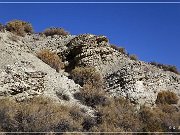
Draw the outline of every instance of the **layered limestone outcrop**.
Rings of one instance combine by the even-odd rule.
[[[9,96],[21,101],[26,98],[32,98],[33,96],[42,94],[53,98],[64,103],[59,95],[65,94],[69,96],[70,100],[68,103],[75,103],[80,104],[72,95],[80,90],[80,86],[71,79],[68,78],[68,75],[71,70],[77,66],[82,66],[95,67],[101,74],[104,80],[104,90],[110,94],[110,96],[116,96],[114,97],[122,96],[129,99],[136,104],[141,104],[154,105],[158,92],[165,90],[173,91],[175,93],[180,97],[180,76],[172,72],[163,70],[145,62],[132,60],[126,55],[112,48],[106,36],[98,36],[90,34],[84,34],[76,36],[72,35],[64,36],[60,36],[56,35],[47,37],[42,34],[33,34],[22,37],[16,36],[9,32],[0,32],[0,97]],[[61,57],[66,67],[66,68],[58,73],[56,71],[36,57],[36,53],[41,50],[47,48],[56,53]]]
[[[76,61],[76,65],[81,66],[86,66],[95,67],[102,75],[104,79],[105,83],[105,90],[113,96],[121,96],[125,97],[129,99],[134,103],[141,104],[154,105],[158,92],[167,90],[175,92],[180,97],[180,76],[174,73],[169,71],[165,71],[154,66],[148,63],[143,62],[138,60],[131,60],[127,55],[123,54],[116,50],[111,47],[109,42],[107,38],[103,36],[98,36],[92,35],[86,34],[88,35],[81,35],[71,40],[71,41],[68,45],[70,46],[72,51],[77,52],[74,56],[74,61]]]

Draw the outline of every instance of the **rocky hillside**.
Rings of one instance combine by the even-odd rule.
[[[75,35],[56,35],[48,36],[42,33],[34,34],[26,34],[22,37],[7,30],[2,30],[0,33],[0,98],[2,99],[6,97],[12,98],[19,102],[39,96],[49,97],[58,103],[68,106],[78,106],[87,111],[89,115],[94,115],[94,104],[85,102],[85,105],[82,101],[83,99],[76,96],[82,89],[88,88],[84,86],[85,82],[83,82],[86,75],[82,70],[78,71],[77,69],[85,68],[93,69],[92,71],[97,73],[99,78],[95,82],[101,81],[102,88],[99,87],[99,91],[103,91],[106,95],[106,97],[110,97],[117,98],[122,97],[129,100],[132,104],[140,106],[144,105],[152,107],[156,106],[158,94],[167,91],[175,95],[173,99],[177,101],[176,105],[180,104],[179,100],[174,98],[180,98],[180,74],[169,71],[166,71],[156,66],[149,63],[133,59],[132,59],[125,53],[114,48],[109,42],[108,37],[89,34]],[[46,59],[41,52],[46,50],[52,53],[47,54],[49,58],[51,54],[56,55],[61,62],[57,66],[57,62],[54,57]],[[94,102],[103,100],[103,104],[106,99],[101,99],[97,98]],[[92,74],[90,78],[96,79],[97,75]],[[48,63],[48,60],[52,60],[54,62]],[[85,76],[80,76],[81,72]],[[75,78],[73,73],[77,74]],[[97,86],[91,86],[92,89]],[[90,80],[86,79],[87,83]],[[84,97],[81,94],[80,97]]]
[[[1,55],[0,68],[1,72],[0,74],[1,78],[0,89],[1,96],[11,96],[19,100],[32,97],[35,95],[43,94],[59,100],[58,93],[64,93],[69,95],[73,103],[74,101],[72,94],[78,91],[81,86],[77,84],[75,84],[73,80],[68,78],[69,72],[77,66],[94,67],[102,75],[104,82],[104,90],[112,96],[122,96],[131,100],[133,103],[153,105],[155,102],[158,92],[168,90],[173,92],[180,96],[180,75],[174,73],[169,71],[165,71],[153,65],[137,60],[132,60],[126,55],[112,48],[106,36],[98,36],[90,34],[61,36],[55,35],[52,37],[39,34],[26,35],[25,37],[17,36],[10,32],[0,32],[0,49]],[[66,68],[61,70],[58,72],[42,61],[37,57],[37,53],[43,49],[49,49],[53,52],[57,53],[62,58]]]

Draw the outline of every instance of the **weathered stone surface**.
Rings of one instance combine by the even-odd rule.
[[[169,90],[174,92],[180,96],[180,76],[174,73],[167,71],[165,71],[147,63],[140,61],[136,61],[132,60],[127,56],[110,47],[107,39],[103,42],[96,42],[100,37],[92,35],[81,35],[75,38],[76,39],[69,43],[69,46],[71,46],[71,50],[73,50],[75,45],[78,46],[78,51],[77,55],[74,55],[74,59],[76,62],[76,66],[88,66],[95,67],[101,73],[104,78],[106,84],[105,88],[107,92],[108,92],[113,96],[122,96],[127,98],[131,100],[132,102],[141,104],[154,105],[158,92],[164,90]],[[82,42],[85,42],[85,44],[82,45]]]
[[[88,66],[95,67],[101,74],[105,82],[105,91],[111,94],[111,96],[122,96],[130,99],[134,103],[152,105],[154,105],[158,92],[164,90],[169,90],[174,92],[180,97],[180,75],[178,75],[168,71],[164,71],[154,66],[144,62],[131,60],[128,56],[119,52],[111,47],[108,40],[105,36],[98,36],[90,34],[84,34],[77,36],[67,35],[69,36],[59,36],[47,37],[41,34],[26,35],[25,37],[18,37],[16,42],[11,40],[12,33],[6,32],[0,32],[0,97],[6,96],[10,96],[18,100],[22,100],[25,98],[29,98],[41,94],[48,96],[64,103],[71,104],[75,103],[80,104],[73,96],[73,93],[79,91],[80,86],[74,83],[74,81],[68,78],[68,73],[62,70],[58,73],[48,65],[44,63],[35,56],[37,52],[42,49],[47,48],[57,53],[61,56],[65,65],[71,70],[76,66]],[[71,99],[68,101],[62,101],[58,95],[66,95]]]

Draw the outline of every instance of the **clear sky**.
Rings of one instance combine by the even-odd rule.
[[[113,4],[4,4],[0,3],[0,22],[4,24],[10,20],[14,19],[18,19],[26,21],[31,22],[36,32],[43,31],[45,28],[53,26],[56,27],[62,27],[68,31],[72,34],[80,34],[84,33],[101,34],[105,35],[109,38],[111,43],[114,44],[125,47],[127,51],[131,54],[136,54],[140,60],[148,61],[155,61],[166,64],[176,65],[180,70],[180,4]],[[108,1],[106,0],[98,0],[101,1]],[[8,0],[11,1],[16,1],[14,0]],[[83,1],[81,0],[75,0],[78,1]],[[59,0],[52,0],[57,1]]]

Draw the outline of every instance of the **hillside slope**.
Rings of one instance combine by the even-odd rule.
[[[75,84],[72,79],[68,78],[69,72],[78,66],[93,67],[101,74],[104,81],[104,90],[112,96],[122,96],[131,100],[133,103],[140,104],[154,105],[158,93],[162,91],[171,91],[180,96],[180,75],[174,73],[169,71],[165,71],[145,62],[137,60],[132,60],[126,55],[119,52],[111,47],[110,44],[105,36],[98,36],[89,34],[85,34],[76,36],[66,35],[68,36],[58,36],[58,35],[46,37],[45,35],[37,34],[27,35],[24,37],[17,36],[9,32],[1,32],[0,35],[0,66],[1,74],[0,86],[1,97],[6,96],[11,96],[17,98],[17,100],[22,100],[25,98],[33,97],[35,95],[44,94],[59,101],[58,93],[63,93],[69,95],[73,102],[76,101],[73,96],[74,93],[79,91],[81,85]],[[59,73],[39,59],[37,57],[36,53],[43,49],[47,49],[47,48],[56,53],[63,59],[63,63],[66,65],[64,70],[60,70]]]
[[[51,28],[42,33],[35,34],[31,25],[25,22],[15,20],[4,26],[0,27],[0,120],[0,131],[5,133],[8,132],[49,132],[67,134],[63,132],[78,132],[83,135],[87,132],[167,132],[179,132],[180,116],[180,75],[175,67],[159,64],[148,63],[140,61],[126,53],[123,48],[119,48],[110,44],[108,38],[102,35],[85,34],[77,35],[72,35],[60,28]]]

